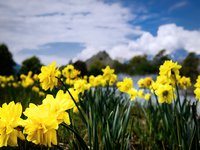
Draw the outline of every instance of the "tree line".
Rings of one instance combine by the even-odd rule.
[[[159,66],[162,65],[165,60],[169,60],[170,56],[166,54],[166,50],[160,50],[153,58],[149,59],[147,55],[138,55],[133,57],[128,61],[124,63],[122,63],[116,60],[113,61],[113,66],[111,66],[115,69],[116,73],[122,73],[132,75],[136,75],[153,74],[157,74],[159,71]],[[0,47],[0,75],[26,74],[30,71],[32,71],[35,75],[35,73],[39,74],[42,64],[38,57],[34,56],[31,57],[24,60],[22,63],[20,70],[17,73],[15,68],[16,64],[12,57],[12,55],[8,48],[5,44],[1,44]],[[184,75],[191,78],[194,82],[199,74],[200,67],[199,69],[199,58],[197,54],[193,52],[190,52],[185,59],[178,63],[182,64],[181,75]],[[82,74],[81,73],[82,76],[87,75],[94,74],[92,75],[97,75],[101,73],[101,69],[107,65],[103,64],[98,64],[100,63],[93,64],[91,68],[87,68],[85,62],[79,60],[74,63],[70,62],[70,63],[74,65],[76,69],[80,70]],[[63,68],[64,66],[60,67]]]
[[[138,75],[151,74],[158,74],[159,70],[159,66],[163,64],[165,60],[169,60],[171,59],[169,55],[166,54],[166,50],[160,50],[152,59],[148,59],[147,55],[140,55],[132,57],[127,63],[121,63],[115,60],[114,63],[114,67],[117,73],[123,73],[133,75],[140,74]],[[190,77],[193,82],[195,81],[200,72],[199,64],[200,60],[197,54],[193,52],[190,52],[181,62],[177,62],[182,65],[182,67],[180,71],[181,75],[183,75],[189,77]]]

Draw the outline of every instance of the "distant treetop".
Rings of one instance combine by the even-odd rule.
[[[14,67],[16,64],[13,59],[12,56],[12,55],[8,48],[5,44],[0,44],[0,75],[11,75],[15,73],[14,71]]]

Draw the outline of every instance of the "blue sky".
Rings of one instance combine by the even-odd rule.
[[[102,50],[106,50],[112,58],[122,60],[129,59],[135,55],[144,54],[153,55],[162,49],[167,49],[169,53],[182,49],[189,51],[193,51],[200,54],[200,1],[198,0],[110,0],[28,0],[7,0],[5,1],[0,1],[0,43],[7,44],[16,62],[20,63],[25,59],[34,55],[38,56],[44,64],[48,64],[55,60],[60,65],[68,63],[70,59],[76,60],[78,59],[85,60]]]

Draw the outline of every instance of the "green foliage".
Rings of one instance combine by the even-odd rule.
[[[169,56],[165,54],[166,52],[166,50],[164,49],[162,50],[161,50],[154,56],[153,60],[153,64],[159,67],[159,66],[163,64],[165,60],[169,60]]]
[[[135,56],[129,61],[129,65],[128,63],[130,69],[129,70],[129,74],[148,74],[153,72],[153,69],[151,63],[149,63],[149,61],[147,59],[147,55],[137,55],[139,56]]]
[[[199,59],[195,53],[193,52],[189,53],[188,55],[184,60],[182,64],[181,73],[185,76],[190,77],[193,82],[195,81],[199,73],[198,70],[199,63]]]
[[[168,55],[165,55],[166,50],[161,50],[156,54],[152,60],[149,60],[147,57],[147,55],[138,55],[131,58],[127,64],[120,63],[116,59],[113,64],[114,68],[116,71],[116,73],[124,73],[132,75],[137,74],[143,75],[146,74],[153,74],[158,73],[159,69],[159,67],[165,60],[169,60],[169,59]]]
[[[126,64],[120,63],[119,61],[115,60],[114,60],[113,64],[113,68],[114,68],[116,73],[127,73],[127,70],[129,70],[129,66]]]
[[[39,74],[40,72],[40,70],[42,65],[39,59],[40,58],[35,57],[37,56],[32,56],[34,57],[31,57],[23,61],[22,64],[21,68],[19,72],[21,74],[28,74],[29,71],[32,71],[33,74]]]
[[[116,88],[111,88],[107,87],[107,88],[98,87],[90,90],[80,96],[79,111],[80,117],[85,127],[82,127],[82,129],[86,128],[85,135],[79,136],[81,135],[80,130],[75,130],[80,128],[80,124],[73,123],[75,124],[70,127],[65,127],[74,133],[77,141],[76,144],[74,138],[74,146],[80,149],[96,149],[94,150],[103,149],[107,150],[114,149],[128,149],[129,146],[130,132],[128,132],[128,125],[130,116],[130,112],[131,104],[129,100],[124,97],[120,94],[116,94]]]
[[[14,74],[14,68],[13,68],[15,65],[15,63],[12,57],[12,55],[9,50],[7,46],[5,44],[1,44],[0,47],[0,75],[10,75]]]
[[[27,107],[28,107],[29,103],[40,104],[41,104],[43,98],[44,98],[43,96],[39,96],[39,94],[35,92],[32,91],[31,87],[26,88],[20,87],[16,87],[18,88],[13,89],[13,87],[6,86],[8,87],[4,88],[0,88],[0,93],[4,93],[5,94],[0,94],[0,107],[4,102],[8,103],[12,101],[19,102],[21,103],[24,109]]]
[[[185,91],[184,99],[181,101],[179,90],[177,85],[176,88],[177,99],[174,98],[174,104],[169,104],[165,103],[160,105],[155,94],[155,103],[152,103],[152,99],[145,105],[137,105],[134,112],[133,131],[133,136],[136,136],[140,145],[135,145],[140,149],[167,149],[178,150],[176,149],[185,150],[193,150],[193,149],[197,150],[200,148],[200,144],[196,141],[200,141],[200,120],[197,116],[197,102],[192,103],[187,97],[187,91]]]
[[[97,60],[92,64],[91,65],[88,72],[89,75],[93,75],[96,76],[102,73],[102,71],[101,70],[106,66],[103,64],[98,60]]]
[[[129,135],[127,131],[127,127],[129,120],[129,114],[131,105],[129,100],[122,97],[122,95],[118,95],[117,97],[116,93],[115,88],[96,88],[95,91],[90,91],[83,96],[83,101],[85,102],[81,104],[82,108],[83,108],[85,113],[89,115],[88,119],[89,123],[88,126],[89,142],[93,149],[126,149],[128,148],[129,140]]]

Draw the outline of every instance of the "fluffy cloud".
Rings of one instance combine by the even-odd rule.
[[[196,30],[191,31],[183,28],[174,24],[165,24],[167,25],[162,25],[158,28],[157,33],[157,35],[155,36],[148,32],[143,32],[141,36],[135,40],[130,40],[125,44],[117,44],[111,48],[108,52],[112,57],[113,58],[125,59],[129,59],[135,55],[146,54],[150,54],[154,55],[154,54],[159,52],[162,49],[166,49],[168,53],[170,53],[176,50],[183,49],[189,51],[195,52],[200,54],[200,31]],[[96,50],[93,48],[88,48],[83,51],[79,56],[79,57],[83,59],[87,57],[87,55],[92,53]]]
[[[102,0],[66,0],[34,0],[30,1],[24,0],[17,1],[13,0],[7,0],[5,1],[0,1],[0,42],[4,42],[8,45],[12,52],[16,61],[19,63],[27,57],[32,55],[23,54],[23,50],[38,50],[38,55],[42,60],[46,64],[54,60],[59,61],[60,64],[66,64],[70,58],[65,58],[68,56],[61,56],[43,55],[40,54],[41,48],[49,43],[78,43],[83,46],[82,52],[77,55],[76,59],[82,59],[84,60],[101,50],[107,50],[108,52],[113,58],[128,59],[135,55],[146,53],[147,54],[154,54],[162,49],[166,49],[170,52],[179,49],[183,49],[200,53],[200,31],[196,30],[193,31],[187,30],[175,24],[171,24],[161,25],[158,29],[157,34],[155,36],[148,32],[142,30],[140,26],[135,26],[129,23],[130,21],[134,21],[143,16],[137,15],[137,9],[135,15],[127,8],[117,3],[112,3],[110,4],[106,3]],[[132,37],[131,39],[127,37]]]
[[[155,36],[147,32],[142,35],[141,37],[134,41],[131,41],[130,44],[130,48],[134,50],[137,50],[153,54],[159,50],[163,49],[167,49],[170,53],[171,52],[178,49],[184,49],[190,51],[194,51],[198,53],[200,53],[200,31],[191,31],[187,30],[182,27],[177,26],[174,24],[165,24],[167,25],[162,25],[158,28],[157,35]]]
[[[65,42],[75,42],[83,44],[86,48],[93,47],[97,49],[106,48],[110,48],[119,43],[127,43],[127,35],[131,34],[136,36],[141,34],[141,30],[136,27],[131,27],[127,22],[135,18],[130,12],[129,9],[123,7],[118,3],[112,4],[108,4],[98,0],[66,0],[37,0],[31,1],[21,0],[17,2],[14,0],[7,0],[5,1],[0,1],[0,31],[1,35],[0,38],[0,42],[4,42],[8,44],[14,55],[17,55],[21,50],[26,49],[38,49],[39,47],[48,43]]]

